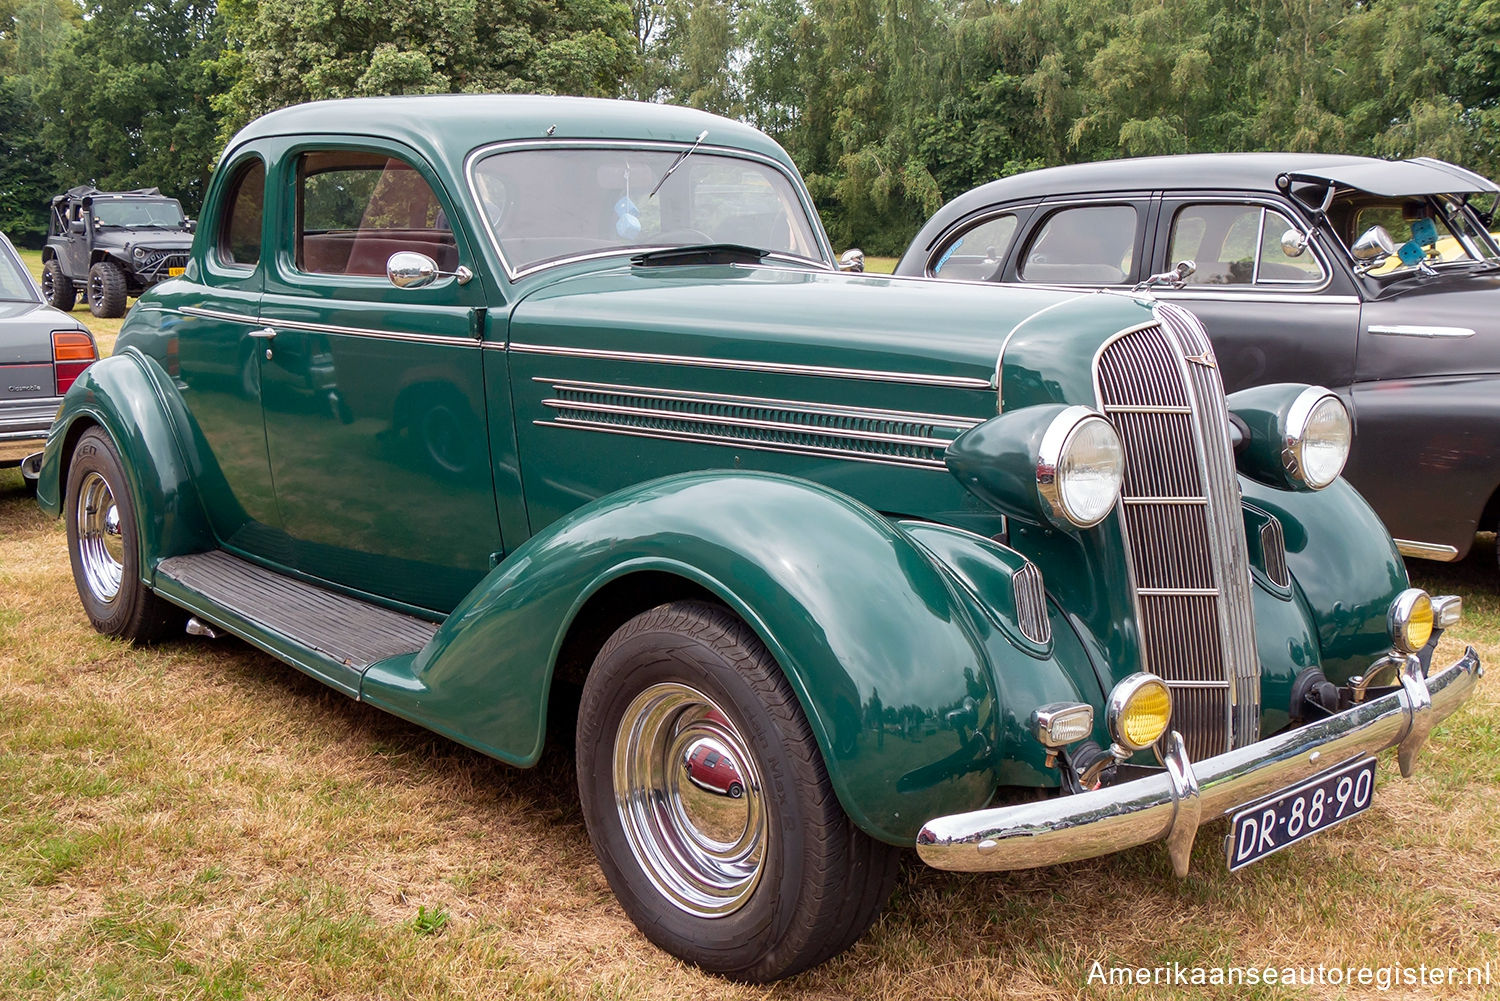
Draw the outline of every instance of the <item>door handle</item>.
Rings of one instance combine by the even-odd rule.
[[[259,329],[250,331],[248,336],[255,339],[270,340],[276,337],[277,331],[269,327]]]

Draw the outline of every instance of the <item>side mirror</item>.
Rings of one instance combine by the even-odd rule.
[[[184,229],[188,232],[194,232],[196,229],[196,220],[190,219],[186,219],[184,222]]]
[[[83,235],[87,233],[87,224],[81,219],[69,221],[68,229],[70,233]]]
[[[862,273],[865,269],[865,256],[861,250],[856,248],[845,251],[839,258],[839,271],[846,272]]]
[[[1306,234],[1295,228],[1289,228],[1281,236],[1280,245],[1283,252],[1288,258],[1298,258],[1305,252],[1309,242]]]
[[[1383,226],[1374,225],[1364,232],[1350,249],[1351,254],[1358,263],[1372,266],[1386,258],[1396,254],[1397,248],[1390,234]]]
[[[404,250],[389,256],[387,264],[387,278],[395,287],[415,289],[429,286],[439,277],[454,277],[460,285],[467,284],[473,277],[472,271],[463,265],[453,272],[440,271],[435,261],[423,254]]]

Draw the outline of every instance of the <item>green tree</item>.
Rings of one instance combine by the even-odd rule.
[[[278,107],[315,99],[407,93],[480,92],[533,92],[613,96],[637,60],[631,9],[626,0],[224,0],[230,43],[219,70],[234,82],[215,104],[224,113],[226,135],[256,116]]]
[[[37,136],[40,126],[35,104],[27,93],[23,78],[0,78],[0,121],[5,125],[0,130],[0,230],[20,246],[39,247],[44,242],[47,231],[47,203],[57,190],[58,184],[51,157]]]

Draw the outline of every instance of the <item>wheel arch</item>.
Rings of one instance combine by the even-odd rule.
[[[509,556],[450,616],[429,646],[406,663],[377,664],[365,675],[361,697],[517,765],[532,765],[541,755],[549,701],[562,683],[578,682],[606,637],[631,616],[669,599],[705,598],[728,608],[758,636],[781,668],[810,723],[840,803],[859,828],[886,842],[909,845],[922,823],[937,813],[982,807],[995,790],[994,694],[988,652],[952,582],[924,550],[887,519],[845,496],[810,482],[771,474],[721,471],[681,474],[603,498],[551,525]]]

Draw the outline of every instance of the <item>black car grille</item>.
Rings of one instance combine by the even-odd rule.
[[[171,269],[180,269],[186,267],[189,255],[185,252],[170,252],[148,251],[146,256],[137,262],[136,273],[146,281],[159,281],[169,277]]]
[[[1118,335],[1097,357],[1095,376],[1100,405],[1117,427],[1125,449],[1126,473],[1122,494],[1122,521],[1140,615],[1144,668],[1162,677],[1173,691],[1173,727],[1184,735],[1190,756],[1201,759],[1253,742],[1259,737],[1260,689],[1249,573],[1238,485],[1230,449],[1223,389],[1207,338],[1197,320],[1179,307],[1157,304],[1158,323]]]

